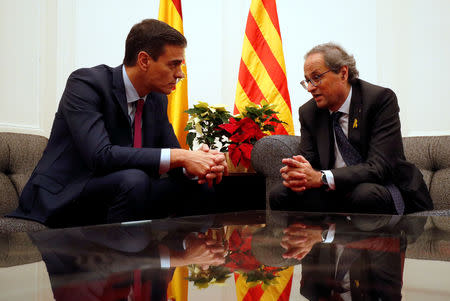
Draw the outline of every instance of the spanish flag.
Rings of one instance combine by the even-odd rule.
[[[274,111],[279,111],[278,118],[287,124],[278,124],[275,134],[294,134],[291,105],[287,84],[286,71],[279,25],[275,0],[252,0],[246,26],[241,60],[240,64],[234,111],[235,115],[240,112],[251,103],[259,104],[264,98],[267,102],[275,105]]]
[[[186,65],[183,64],[182,69],[186,76],[186,78],[178,83],[176,89],[168,97],[168,113],[169,121],[171,122],[181,147],[185,149],[189,149],[186,143],[186,132],[184,131],[188,118],[188,114],[183,112],[188,109],[187,75]],[[168,24],[184,35],[183,26],[181,0],[160,0],[159,13],[158,19]],[[187,301],[188,293],[188,282],[186,279],[188,275],[187,267],[176,267],[173,277],[168,286],[167,293],[168,298],[171,298],[178,301]]]
[[[186,76],[185,79],[177,83],[176,89],[168,97],[168,116],[180,144],[183,149],[188,149],[186,142],[186,133],[184,129],[188,120],[188,114],[183,111],[188,110],[188,94],[187,89],[188,85],[187,80],[187,72],[185,62],[182,67],[182,69]],[[159,13],[158,19],[168,24],[183,34],[183,25],[181,0],[160,0]]]

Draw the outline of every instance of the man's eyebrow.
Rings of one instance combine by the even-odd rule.
[[[318,74],[320,74],[316,71],[312,71],[314,72],[311,72],[311,77],[313,77],[317,75]],[[304,75],[305,79],[308,79],[308,77],[306,74]]]

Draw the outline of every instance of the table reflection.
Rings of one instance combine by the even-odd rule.
[[[31,233],[18,233],[0,236],[0,262],[2,267],[19,265],[43,260],[47,269],[54,298],[58,300],[168,300],[167,289],[177,267],[187,266],[189,271],[185,278],[195,287],[206,292],[205,288],[221,285],[233,277],[237,287],[247,286],[244,294],[262,294],[269,289],[280,300],[289,300],[293,278],[293,266],[301,265],[300,295],[309,300],[400,300],[406,251],[408,246],[429,238],[430,234],[425,225],[427,218],[417,216],[329,215],[274,212],[266,218],[265,214],[233,214],[150,221],[135,223],[50,230]],[[448,243],[438,251],[440,260],[450,260]],[[246,297],[237,290],[237,297],[240,301]],[[440,238],[449,241],[449,236],[441,233]]]

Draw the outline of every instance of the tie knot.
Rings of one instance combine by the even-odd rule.
[[[142,99],[140,99],[136,101],[136,108],[140,107],[142,109],[144,105],[144,100]]]
[[[335,113],[334,111],[331,115],[333,122],[338,122],[338,121],[344,113],[337,111]]]

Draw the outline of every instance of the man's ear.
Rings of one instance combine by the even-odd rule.
[[[343,80],[347,81],[348,77],[348,66],[342,66],[340,72],[340,73],[342,80]]]
[[[138,54],[137,60],[137,64],[140,69],[146,72],[150,65],[150,62],[151,58],[148,53],[144,51],[140,51]]]

